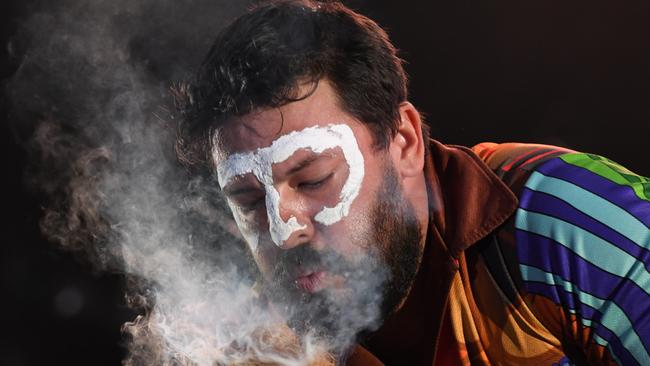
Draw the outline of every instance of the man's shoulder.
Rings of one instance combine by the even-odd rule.
[[[536,146],[501,146],[489,144],[472,149],[499,174],[506,177],[519,174],[518,208],[512,220],[511,232],[514,246],[507,263],[515,277],[520,294],[525,295],[530,307],[550,329],[566,329],[566,324],[556,324],[557,319],[572,319],[577,321],[573,342],[583,349],[589,360],[604,360],[610,354],[625,364],[647,364],[650,360],[650,323],[645,319],[650,306],[650,179],[637,174],[610,160],[598,155],[568,151],[549,153],[554,147],[548,147],[544,158],[531,157]],[[580,338],[586,332],[594,335],[586,339]]]
[[[471,149],[509,185],[519,199],[518,208],[513,219],[520,243],[526,236],[527,241],[544,237],[562,245],[576,254],[584,243],[607,242],[633,255],[639,254],[634,248],[650,248],[650,179],[635,173],[604,157],[593,154],[583,153],[548,145],[524,144],[498,144],[486,143],[475,146]]]
[[[519,260],[527,257],[527,251],[547,245],[548,253],[567,250],[574,256],[609,273],[616,273],[638,258],[648,258],[650,245],[650,179],[634,173],[607,158],[587,153],[567,153],[545,162],[531,171],[518,196],[519,206],[514,219],[514,226],[517,231]],[[521,246],[522,242],[538,244]],[[541,253],[532,253],[529,260]]]

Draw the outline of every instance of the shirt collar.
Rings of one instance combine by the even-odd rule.
[[[459,254],[494,230],[513,214],[517,207],[518,201],[515,195],[501,179],[495,175],[487,165],[468,148],[460,146],[444,145],[435,140],[431,139],[428,147],[425,172],[429,197],[429,230],[438,231],[427,237],[439,238],[443,241],[442,245],[453,258],[458,258]]]

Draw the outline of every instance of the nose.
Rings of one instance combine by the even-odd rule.
[[[315,231],[311,216],[308,208],[305,204],[291,188],[287,188],[279,191],[279,201],[277,205],[278,209],[277,213],[280,219],[278,224],[285,227],[281,229],[276,228],[276,232],[280,232],[284,230],[289,233],[288,237],[279,239],[276,243],[280,248],[288,250],[303,244],[309,243],[312,239]],[[272,222],[276,220],[268,220]],[[271,228],[272,232],[274,228]],[[268,214],[271,215],[270,211]]]

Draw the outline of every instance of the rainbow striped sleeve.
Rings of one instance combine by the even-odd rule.
[[[609,160],[599,156],[581,153],[571,153],[559,156],[541,164],[529,177],[520,196],[520,205],[515,216],[517,251],[524,292],[545,297],[553,302],[577,320],[594,345],[605,348],[613,360],[620,365],[650,365],[650,179],[637,175]]]

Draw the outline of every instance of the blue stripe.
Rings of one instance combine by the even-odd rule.
[[[554,196],[524,188],[520,198],[520,207],[529,211],[540,213],[557,218],[575,225],[605,240],[641,260],[645,263],[646,269],[650,271],[650,250],[640,247],[626,237],[602,223],[583,213],[567,203]]]
[[[518,255],[520,263],[532,266],[559,275],[562,279],[570,281],[584,291],[601,298],[605,298],[615,303],[625,312],[637,331],[643,339],[650,339],[650,302],[647,294],[632,281],[626,278],[621,278],[604,271],[588,262],[565,247],[548,238],[519,230],[516,233],[518,243],[527,243],[518,248]]]
[[[540,173],[570,182],[606,199],[616,205],[624,209],[642,222],[648,227],[650,227],[650,202],[640,199],[630,186],[620,185],[585,168],[580,167],[564,162],[561,158],[557,158],[545,162],[536,168]]]
[[[565,201],[578,209],[622,234],[640,246],[646,248],[650,247],[650,232],[649,228],[635,217],[626,211],[603,198],[588,191],[572,183],[557,178],[549,177],[537,172],[533,172],[527,181],[525,186],[533,190],[543,192],[557,197]]]
[[[534,233],[549,238],[566,247],[589,262],[606,271],[620,277],[626,277],[633,281],[648,294],[650,294],[650,275],[646,269],[644,263],[621,249],[585,230],[569,223],[549,216],[520,209],[515,214],[515,228]]]
[[[626,349],[632,354],[636,361],[642,365],[650,365],[650,357],[642,342],[626,315],[615,303],[607,301],[580,290],[572,283],[561,278],[555,274],[543,271],[537,268],[522,264],[519,266],[524,281],[540,282],[555,286],[557,290],[561,289],[572,294],[581,303],[593,309],[606,309],[601,314],[599,321],[600,324],[611,331],[619,338]],[[594,320],[594,316],[584,316],[587,318]]]
[[[622,365],[634,365],[638,363],[632,354],[623,345],[618,337],[611,331],[597,321],[592,319],[601,317],[601,313],[575,299],[575,295],[570,292],[565,291],[555,286],[539,282],[525,282],[524,287],[528,293],[547,297],[564,308],[568,308],[571,314],[575,314],[584,326],[592,329],[592,337],[599,345],[607,345],[611,355]],[[575,302],[579,303],[576,306]]]

